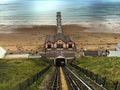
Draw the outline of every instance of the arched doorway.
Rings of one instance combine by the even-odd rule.
[[[56,58],[54,62],[56,67],[57,65],[59,67],[60,66],[64,67],[65,66],[67,61],[66,60],[64,57],[60,56]]]

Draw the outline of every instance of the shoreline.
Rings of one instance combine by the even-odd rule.
[[[97,33],[95,32],[100,33],[98,32],[103,33],[120,33],[120,21],[90,21],[92,22],[87,21],[89,22],[84,22],[70,23],[64,23],[63,21],[63,26],[74,25],[76,25],[88,28],[90,28],[85,31],[86,32],[93,32]],[[30,28],[36,26],[41,26],[39,27],[44,26],[56,26],[56,24],[52,23],[46,24],[48,23],[44,23],[40,24],[17,24],[19,25],[15,24],[17,25],[10,24],[12,25],[8,24],[10,25],[5,24],[7,25],[3,24],[1,25],[0,23],[0,34],[2,29],[1,27],[5,27],[6,26],[13,27],[11,29],[21,28],[22,27],[26,27]]]
[[[24,49],[25,50],[29,50],[33,49],[34,50],[39,48],[41,50],[43,49],[45,40],[46,39],[46,35],[52,35],[56,34],[56,25],[42,25],[38,26],[38,25],[33,26],[29,25],[25,26],[27,25],[22,26],[11,25],[7,26],[3,26],[3,30],[1,27],[0,30],[0,46],[6,49],[6,50],[10,49],[11,50],[16,50],[20,48]],[[95,32],[93,28],[91,28],[86,25],[66,24],[68,25],[63,25],[63,30],[64,34],[69,35],[70,35],[75,42],[78,50],[80,50],[82,48],[89,50],[107,49],[115,49],[115,45],[120,42],[120,33],[111,33],[110,29],[109,32],[103,32],[102,32],[97,29],[95,29],[99,31]],[[107,29],[105,30],[107,31]],[[1,32],[2,30],[2,34]]]

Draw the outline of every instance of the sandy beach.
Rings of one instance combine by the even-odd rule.
[[[79,49],[83,48],[89,50],[104,49],[115,49],[115,45],[119,42],[120,42],[120,31],[118,30],[119,28],[118,27],[120,27],[118,23],[118,25],[115,29],[114,28],[115,26],[114,24],[112,29],[111,25],[113,24],[109,23],[105,24],[106,23],[100,24],[93,25],[95,24],[91,24],[83,23],[78,25],[76,24],[63,25],[64,34],[69,35],[71,35],[73,40],[75,41],[78,50]],[[7,50],[9,49],[12,50],[16,50],[20,48],[26,50],[33,50],[38,49],[43,50],[45,38],[46,38],[46,35],[52,35],[56,33],[56,26],[54,25],[43,25],[39,26],[37,25],[31,26],[27,25],[27,26],[20,25],[12,26],[14,25],[9,26],[1,25],[0,28],[0,46]],[[107,26],[108,25],[111,27],[107,28]],[[101,28],[103,29],[100,29]]]
[[[41,49],[43,48],[46,35],[50,34],[52,34],[50,35],[55,34],[55,26],[51,26],[48,25],[44,26],[16,26],[18,27],[13,29],[14,26],[8,26],[13,28],[11,30],[10,28],[7,32],[5,29],[5,32],[1,31],[3,32],[0,32],[0,46],[6,49],[6,50],[10,49],[11,50],[16,50],[20,48],[20,49],[29,50],[34,50],[39,48]],[[10,33],[7,33],[8,32]]]

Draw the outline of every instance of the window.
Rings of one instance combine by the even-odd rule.
[[[70,44],[69,43],[68,48],[72,48],[72,44]]]
[[[51,48],[51,44],[47,44],[49,45],[46,47]]]
[[[57,48],[63,48],[63,44],[57,44]]]

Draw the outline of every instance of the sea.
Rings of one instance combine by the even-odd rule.
[[[77,24],[82,22],[86,22],[103,21],[120,21],[120,0],[0,0],[0,24],[37,24],[41,25],[46,24],[56,24],[56,12],[61,12],[62,14],[62,20],[63,24]]]

